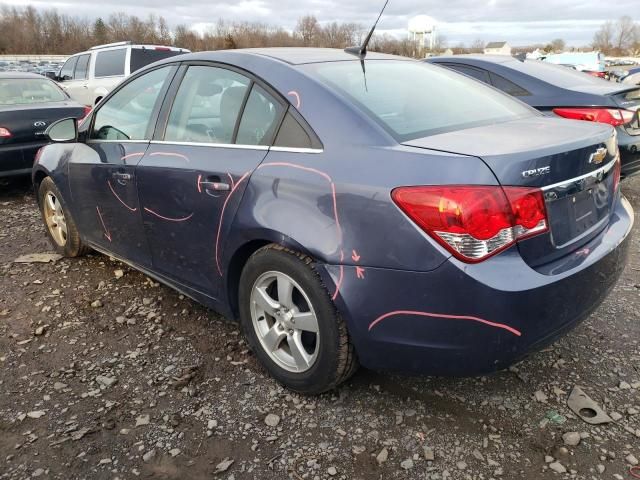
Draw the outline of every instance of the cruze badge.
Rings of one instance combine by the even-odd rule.
[[[596,152],[591,154],[589,158],[589,163],[591,164],[595,164],[597,165],[602,163],[605,159],[607,155],[607,149],[603,147],[601,147],[596,150]]]
[[[535,169],[527,170],[522,172],[522,177],[527,178],[537,177],[539,176],[546,175],[550,173],[550,166],[545,166],[547,167],[543,167]]]

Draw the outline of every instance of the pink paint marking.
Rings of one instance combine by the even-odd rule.
[[[340,259],[341,264],[339,268],[339,276],[338,280],[336,284],[336,289],[332,297],[332,300],[336,300],[339,294],[342,284],[344,277],[344,265],[342,265],[342,264],[344,260],[344,251],[341,250]]]
[[[365,277],[365,269],[361,267],[357,266],[356,269],[356,275],[358,279],[364,279]]]
[[[172,152],[154,152],[149,155],[151,156],[164,156],[181,158],[182,159],[186,162],[190,162],[189,158],[186,156],[178,153]]]
[[[98,206],[96,206],[97,213],[103,228],[105,237],[111,242],[112,240],[110,233],[105,224],[102,215]]]
[[[359,261],[361,257],[357,252],[356,250],[352,250],[352,259],[354,262],[358,262]]]
[[[400,311],[396,311],[390,312],[379,317],[369,325],[368,329],[370,332],[373,328],[386,319],[393,316],[404,315],[409,315],[436,318],[452,319],[473,321],[497,328],[506,330],[516,336],[520,337],[522,334],[519,330],[504,324],[498,323],[472,316],[462,316],[413,311],[398,310]]]
[[[287,93],[288,96],[291,96],[295,98],[296,99],[296,103],[295,105],[298,110],[300,109],[301,105],[301,100],[300,96],[298,92],[292,90]]]
[[[132,212],[136,212],[137,211],[137,207],[135,208],[131,207],[124,202],[118,194],[117,194],[109,180],[107,180],[108,185],[112,193],[120,203],[126,207],[126,208]]]
[[[226,208],[228,203],[230,199],[237,189],[240,184],[254,171],[250,170],[243,175],[233,186],[231,190],[224,201],[220,216],[216,239],[215,256],[217,269],[221,277],[223,274],[222,269],[220,264],[219,245],[220,238],[223,221]]]
[[[126,162],[127,159],[136,157],[140,157],[144,156],[144,153],[140,152],[138,153],[134,153],[128,154],[122,157],[121,156],[121,161]]]
[[[192,218],[194,214],[195,213],[192,213],[186,217],[180,218],[175,218],[167,217],[163,216],[152,210],[144,206],[144,210],[153,215],[164,220],[174,222],[181,222],[186,221]]]
[[[227,175],[230,181],[230,186],[231,184],[232,190],[235,186],[235,183],[233,178],[230,173],[227,173]]]
[[[202,175],[198,175],[197,182],[197,189],[199,193],[202,193],[201,185]]]

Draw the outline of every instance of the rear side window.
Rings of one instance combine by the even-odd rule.
[[[132,73],[140,69],[157,61],[176,56],[182,54],[182,52],[168,49],[161,47],[154,48],[131,48],[130,71]]]
[[[531,94],[523,88],[499,75],[492,73],[490,73],[491,82],[495,87],[504,92],[510,95],[515,96],[527,96]]]
[[[60,74],[61,80],[71,80],[73,77],[75,67],[78,60],[78,56],[70,58],[66,61],[61,70]]]
[[[271,96],[255,83],[246,104],[239,127],[237,135],[236,143],[243,145],[270,145],[272,141],[283,111],[283,107]]]
[[[283,121],[277,136],[274,142],[274,146],[293,148],[314,148],[314,142],[307,132],[293,116],[292,114],[288,112]]]
[[[100,51],[97,54],[95,66],[95,78],[114,76],[122,76],[125,72],[125,68],[126,48],[121,49]]]
[[[75,69],[74,78],[76,80],[83,79],[87,79],[88,68],[91,55],[87,54],[88,55],[83,55],[78,57],[77,64]]]
[[[101,105],[95,116],[91,138],[102,140],[141,140],[149,138],[148,133],[155,106],[166,82],[172,67],[168,66],[153,70],[144,74],[125,85]]]
[[[366,79],[359,61],[331,62],[307,65],[302,67],[344,99],[347,104],[352,104],[379,124],[399,142],[444,132],[492,124],[537,115],[533,109],[483,84],[447,69],[417,61],[373,60],[366,62]]]
[[[458,72],[466,75],[481,81],[488,84],[489,82],[489,76],[487,71],[461,65],[453,64],[447,64],[446,66]]]
[[[169,117],[165,135],[165,141],[227,144],[233,143],[233,136],[239,115],[242,108],[251,82],[248,78],[232,71],[217,67],[201,66],[191,66],[187,71],[177,92]]]

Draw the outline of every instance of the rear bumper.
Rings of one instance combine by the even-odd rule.
[[[507,367],[531,352],[551,342],[586,318],[600,305],[616,282],[624,268],[634,216],[630,204],[622,197],[617,203],[610,225],[597,237],[579,251],[537,270],[532,269],[523,260],[515,247],[481,264],[467,265],[452,258],[432,272],[416,272],[365,268],[364,279],[358,278],[354,267],[343,267],[342,278],[336,304],[347,322],[361,362],[367,368],[437,375],[473,375],[486,373]],[[340,277],[340,266],[327,266],[327,271],[336,283]]]
[[[46,145],[45,141],[44,142],[30,143],[11,145],[0,145],[0,177],[7,177],[23,175],[30,175],[37,150]]]

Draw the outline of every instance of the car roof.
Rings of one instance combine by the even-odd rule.
[[[17,72],[13,71],[11,72],[0,72],[0,79],[44,79],[49,80],[48,78],[38,74],[26,72]]]
[[[347,53],[342,49],[320,48],[296,47],[275,47],[273,48],[256,48],[201,52],[183,55],[169,60],[176,61],[176,59],[185,61],[190,60],[216,60],[219,54],[227,52],[232,52],[236,54],[240,54],[255,55],[275,59],[291,65],[298,65],[314,63],[319,63],[358,60],[358,57]],[[405,57],[398,56],[373,52],[367,52],[366,60],[412,60]]]

